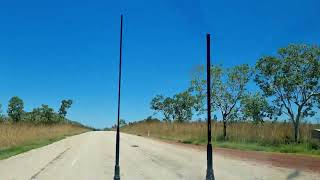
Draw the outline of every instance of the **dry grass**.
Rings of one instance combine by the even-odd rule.
[[[235,123],[228,125],[227,130],[228,140],[229,142],[246,143],[258,143],[262,145],[275,145],[286,144],[292,141],[292,128],[291,124],[287,123],[275,123],[267,122],[262,125],[255,125],[251,123],[244,122],[242,123]],[[125,132],[138,135],[147,136],[149,130],[150,136],[154,137],[172,139],[186,143],[191,142],[195,144],[205,144],[207,137],[206,133],[207,131],[207,126],[205,122],[179,123],[150,122],[145,122],[143,123],[136,123],[129,126],[125,126],[122,130]],[[309,142],[311,138],[311,130],[319,126],[320,125],[302,124],[301,127],[301,142]],[[223,124],[218,122],[213,122],[212,127],[212,135],[213,141],[218,141],[222,140]]]
[[[15,124],[9,123],[0,123],[0,149],[6,149],[19,146],[27,145],[33,142],[44,140],[55,139],[88,131],[88,129],[75,125],[69,124],[65,124],[43,125],[37,125],[22,123]]]

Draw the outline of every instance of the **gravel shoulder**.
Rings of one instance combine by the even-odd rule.
[[[240,160],[249,161],[253,161],[270,165],[277,167],[281,167],[299,170],[302,171],[310,171],[320,173],[320,156],[312,156],[296,154],[275,153],[271,152],[253,151],[248,151],[233,149],[214,147],[213,151],[214,154]],[[166,140],[161,140],[154,138],[152,139],[179,146],[189,148],[197,149],[201,151],[206,151],[206,146],[200,145],[186,144],[178,142]]]

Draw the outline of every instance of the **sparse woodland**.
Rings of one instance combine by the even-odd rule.
[[[320,47],[311,45],[291,45],[279,49],[277,55],[260,57],[253,68],[246,64],[225,68],[220,65],[211,66],[211,98],[213,128],[213,141],[244,143],[256,143],[263,146],[278,146],[290,144],[297,147],[299,146],[305,149],[319,151],[320,147],[319,143],[311,139],[311,130],[319,127],[320,90]],[[156,95],[151,102],[151,108],[157,114],[163,117],[163,121],[158,120],[151,117],[140,122],[130,124],[122,129],[127,132],[137,134],[146,135],[147,131],[151,131],[153,136],[178,140],[198,144],[206,143],[206,135],[206,79],[204,66],[198,66],[194,72],[189,88],[170,97],[166,97],[162,95]]]

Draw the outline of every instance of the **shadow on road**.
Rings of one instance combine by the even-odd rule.
[[[287,176],[287,180],[291,180],[299,176],[300,175],[300,171],[296,170],[295,171],[291,173]]]

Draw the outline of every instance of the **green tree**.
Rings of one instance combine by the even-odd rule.
[[[155,110],[154,111],[163,113],[164,117],[164,120],[167,121],[174,120],[175,118],[175,116],[173,106],[173,99],[169,97],[165,98],[165,97],[161,95],[158,95],[152,99],[151,104],[151,109]]]
[[[190,121],[192,118],[193,113],[192,113],[195,102],[195,100],[193,96],[192,97],[188,91],[184,91],[186,92],[179,93],[175,95],[174,94],[173,101],[174,112],[177,122],[183,122]]]
[[[119,122],[119,124],[120,128],[126,126],[127,124],[125,120],[124,119],[120,119]]]
[[[268,118],[271,119],[273,114],[273,110],[269,105],[265,97],[258,93],[252,95],[251,94],[244,96],[241,101],[241,111],[243,115],[243,118],[247,120],[251,120],[256,124],[262,123],[264,122],[264,118]]]
[[[44,120],[43,121],[47,123],[52,123],[58,119],[55,119],[55,117],[54,110],[47,105],[42,105],[42,107],[40,109],[41,114]]]
[[[55,113],[54,110],[47,105],[42,105],[42,106],[38,108],[34,108],[32,112],[30,114],[29,112],[30,120],[31,121],[35,123],[40,123],[49,124],[58,122],[60,119],[58,115],[58,114]]]
[[[211,103],[212,109],[219,111],[221,113],[223,124],[223,135],[225,140],[227,136],[227,123],[235,117],[240,107],[239,106],[241,100],[246,90],[246,86],[250,80],[251,71],[248,65],[239,65],[231,68],[224,69],[220,66],[212,66],[210,75],[212,80],[211,81],[211,91],[212,101]],[[198,69],[192,81],[191,90],[195,91],[197,101],[202,108],[197,108],[201,111],[205,110],[204,106],[206,97],[206,81],[204,78],[204,67]]]
[[[59,114],[64,117],[66,117],[67,113],[67,110],[72,107],[71,106],[73,103],[73,101],[69,99],[70,100],[62,100],[61,105],[59,110]]]
[[[160,120],[156,118],[151,117],[153,116],[149,116],[143,121],[148,122],[160,122]],[[130,123],[129,122],[129,124],[130,124]]]
[[[278,110],[279,115],[284,114],[288,116],[292,123],[294,128],[294,138],[295,142],[298,142],[300,137],[299,129],[302,118],[315,115],[314,106],[315,104],[319,103],[320,89],[320,85],[319,81],[320,75],[320,48],[315,46],[301,45],[289,45],[288,47],[279,49],[278,56],[269,56],[261,58],[257,63],[256,66],[257,73],[256,74],[255,80],[266,96],[271,97],[274,105],[274,108]]]
[[[8,109],[7,112],[9,117],[15,122],[17,122],[21,120],[24,113],[24,105],[23,100],[16,96],[12,97],[9,101]]]
[[[3,114],[2,113],[2,105],[0,103],[0,123],[2,120],[3,122],[5,118]]]
[[[157,112],[162,112],[164,116],[164,120],[169,121],[173,120],[172,121],[176,120],[178,122],[183,122],[191,120],[193,114],[192,113],[194,107],[195,101],[194,97],[190,95],[191,94],[187,91],[174,95],[171,99],[171,97],[165,97],[161,95],[157,95],[156,97],[152,99],[151,104],[151,109],[155,110]]]

